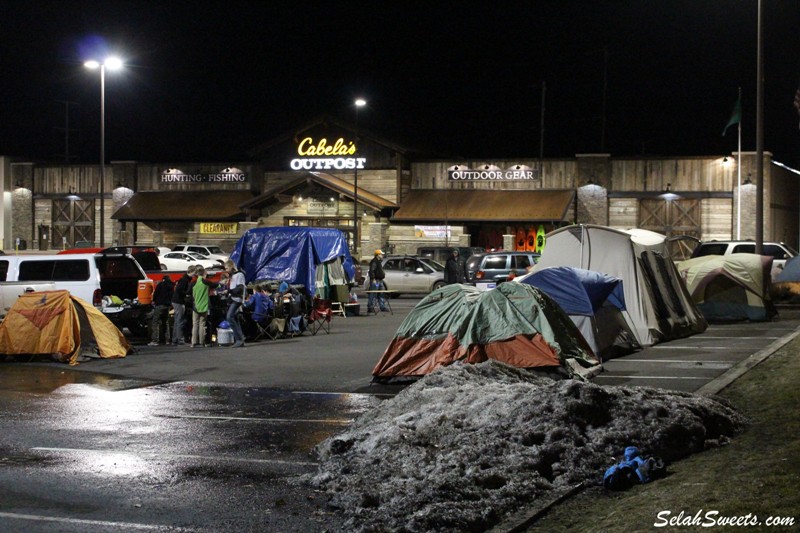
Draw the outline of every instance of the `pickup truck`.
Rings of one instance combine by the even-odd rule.
[[[148,279],[138,262],[130,254],[92,253],[77,253],[66,255],[10,255],[0,256],[0,281],[5,285],[18,282],[39,284],[43,283],[52,284],[54,289],[68,290],[72,295],[91,303],[100,310],[121,330],[126,327],[136,336],[146,335],[148,323],[147,319],[152,310],[152,304],[138,304],[138,282]],[[120,305],[113,305],[111,295],[124,302]]]
[[[52,290],[56,290],[55,284],[51,282],[4,282],[0,284],[0,321],[4,319],[9,310],[14,304],[19,296],[26,293]]]

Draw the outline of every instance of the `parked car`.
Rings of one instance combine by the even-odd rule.
[[[54,285],[55,289],[69,291],[72,295],[91,303],[96,307],[120,329],[126,327],[137,336],[147,334],[148,315],[152,310],[152,305],[137,302],[139,283],[148,279],[137,260],[129,254],[104,253],[84,253],[4,256],[0,261],[0,272],[4,272],[4,283],[26,282],[40,282]],[[124,306],[106,306],[103,300],[112,296],[127,302]]]
[[[160,265],[163,270],[171,270],[186,271],[191,265],[199,265],[203,267],[207,270],[214,269],[219,269],[221,265],[218,261],[206,257],[198,253],[178,252],[169,252],[159,257]]]
[[[692,254],[692,258],[710,255],[729,255],[735,253],[755,253],[755,241],[707,241],[701,243],[696,246]],[[783,270],[787,260],[797,255],[797,252],[789,246],[781,242],[763,242],[763,255],[773,257],[772,277],[773,281],[777,275]]]
[[[229,258],[229,254],[225,253],[219,246],[213,245],[188,244],[184,243],[173,246],[172,251],[175,252],[187,252],[198,253],[208,258],[215,260],[221,264]]]
[[[427,294],[436,289],[445,285],[444,278],[444,266],[434,260],[413,256],[386,256],[382,263],[386,275],[385,282],[388,289],[394,291],[393,298],[402,293]]]
[[[485,290],[495,288],[497,284],[508,280],[512,271],[517,275],[522,275],[526,273],[528,268],[536,264],[541,254],[531,252],[515,251],[497,251],[481,253],[473,255],[467,260],[466,267],[467,282],[473,284],[480,289]]]

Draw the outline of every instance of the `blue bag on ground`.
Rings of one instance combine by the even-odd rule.
[[[630,446],[625,449],[623,461],[607,469],[603,478],[603,484],[606,489],[613,490],[624,490],[636,484],[645,483],[663,477],[666,473],[666,468],[661,458],[654,456],[642,458],[637,447]]]

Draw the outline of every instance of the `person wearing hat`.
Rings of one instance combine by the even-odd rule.
[[[169,310],[171,306],[174,288],[174,284],[168,275],[164,275],[161,280],[155,288],[153,295],[153,301],[154,309],[151,324],[151,339],[150,346],[155,346],[159,345],[160,330],[163,328],[165,343],[170,344],[170,338],[168,332],[168,320]]]
[[[464,275],[464,270],[461,263],[459,261],[459,250],[454,249],[445,264],[444,280],[446,284],[464,283],[465,280]]]
[[[369,265],[368,275],[369,281],[369,291],[386,290],[384,282],[385,274],[382,264],[383,254],[382,250],[378,249],[374,252],[374,256]],[[387,311],[386,302],[382,293],[370,292],[368,297],[367,312],[370,313],[374,311],[376,302],[377,301],[381,311]]]

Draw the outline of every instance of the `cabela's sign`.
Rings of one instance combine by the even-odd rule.
[[[247,182],[247,175],[241,169],[229,167],[215,173],[195,172],[185,172],[179,169],[172,168],[165,170],[160,173],[160,181],[163,183],[206,183],[232,182]]]
[[[298,145],[297,151],[298,157],[291,160],[290,167],[294,170],[349,170],[365,168],[366,158],[351,157],[356,154],[357,148],[353,141],[346,142],[341,137],[331,144],[326,138],[322,138],[317,141],[310,137],[305,137]]]

